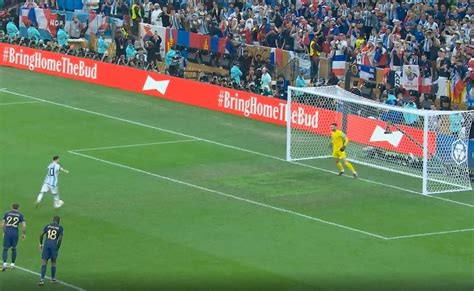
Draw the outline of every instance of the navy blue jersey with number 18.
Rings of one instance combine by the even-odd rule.
[[[45,239],[44,246],[47,247],[57,247],[58,245],[58,241],[63,235],[63,227],[58,224],[54,223],[52,223],[45,226],[43,232],[46,236],[46,241]]]

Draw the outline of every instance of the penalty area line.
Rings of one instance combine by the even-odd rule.
[[[469,228],[471,229],[463,229],[447,231],[434,232],[428,233],[424,233],[408,235],[399,236],[389,237],[386,239],[389,240],[405,239],[409,238],[422,237],[439,235],[448,234],[465,232],[474,231],[474,228]]]
[[[57,283],[70,288],[73,289],[80,291],[85,291],[86,289],[79,287],[76,286],[60,280],[57,280]],[[40,277],[40,273],[18,266],[15,266],[15,269],[18,269],[31,274],[36,275],[39,277]],[[51,280],[51,278],[47,276],[45,277],[49,280]]]
[[[122,145],[110,146],[91,148],[85,148],[81,149],[71,150],[73,152],[79,152],[90,151],[103,150],[120,148],[137,147],[143,146],[160,145],[172,144],[181,143],[193,142],[200,141],[199,139],[183,139],[181,140],[176,140],[168,141],[156,142],[148,143],[134,144]]]
[[[14,102],[4,103],[0,103],[0,106],[18,105],[24,104],[28,104],[41,103],[41,101],[25,101],[21,102]]]
[[[93,160],[114,166],[133,171],[151,176],[171,182],[186,186],[218,195],[237,200],[258,206],[289,214],[293,215],[310,220],[337,227],[380,239],[387,240],[386,237],[344,225],[328,221],[315,217],[307,215],[297,212],[290,210],[244,198],[230,194],[204,187],[194,184],[176,179],[164,176],[122,164],[98,158],[88,155],[72,151],[68,151],[69,153]]]

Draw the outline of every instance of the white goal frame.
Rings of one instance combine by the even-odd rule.
[[[304,88],[289,86],[288,90],[286,112],[286,161],[292,161],[313,160],[318,159],[333,158],[327,150],[323,153],[319,144],[311,145],[298,145],[298,138],[304,139],[310,135],[319,135],[302,128],[292,120],[292,115],[297,108],[303,106],[312,106],[312,96],[329,101],[346,106],[360,106],[374,111],[375,117],[367,117],[378,121],[378,114],[389,111],[414,115],[419,118],[418,129],[423,131],[422,142],[417,143],[422,151],[422,164],[412,172],[398,169],[394,167],[374,164],[348,155],[348,160],[357,164],[361,164],[366,166],[417,178],[422,179],[422,189],[417,190],[420,194],[429,195],[452,192],[472,191],[472,186],[470,182],[468,161],[456,165],[456,169],[463,173],[459,178],[444,179],[442,174],[435,175],[428,169],[432,168],[436,157],[436,166],[442,165],[442,159],[438,158],[436,153],[430,153],[430,133],[437,133],[433,128],[432,121],[441,118],[452,118],[448,115],[458,114],[462,116],[464,134],[459,134],[459,139],[464,143],[467,155],[467,149],[470,127],[474,118],[474,111],[451,111],[429,110],[408,109],[377,102],[351,93],[337,86],[309,87]],[[323,112],[316,108],[321,117],[328,109]],[[445,171],[449,172],[448,166],[443,165]],[[436,189],[435,183],[443,186]],[[392,124],[398,131],[397,124]],[[303,153],[298,155],[300,148]],[[327,140],[329,145],[329,137],[325,136]],[[314,154],[310,151],[314,148]],[[352,133],[347,133],[349,137]],[[344,114],[342,118],[346,118]]]

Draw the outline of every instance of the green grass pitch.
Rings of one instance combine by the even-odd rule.
[[[285,128],[131,93],[9,68],[0,68],[0,88],[7,88],[0,92],[0,211],[7,211],[13,202],[18,202],[28,224],[28,238],[19,244],[17,266],[39,273],[40,259],[38,239],[41,228],[57,213],[61,216],[65,234],[58,262],[58,277],[64,284],[51,285],[48,281],[42,290],[72,290],[76,287],[93,290],[467,290],[474,288],[474,192],[465,192],[439,195],[432,199],[387,186],[418,187],[418,182],[403,176],[356,165],[361,179],[337,177],[332,161],[320,160],[296,164],[285,162]],[[45,168],[54,154],[60,154],[62,164],[71,174],[60,174],[60,194],[66,205],[57,211],[52,208],[52,199],[49,194],[37,210],[32,206],[45,175]],[[39,276],[20,269],[0,273],[0,290],[34,290]]]

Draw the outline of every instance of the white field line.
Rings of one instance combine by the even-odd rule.
[[[432,236],[439,235],[456,233],[465,232],[474,231],[474,228],[470,228],[472,229],[463,229],[447,231],[435,232],[428,233],[414,234],[410,235],[396,236],[387,238],[387,240],[393,240],[410,238],[419,237]]]
[[[474,205],[466,203],[437,196],[428,195],[424,195],[420,192],[414,191],[407,189],[399,187],[393,185],[389,185],[371,180],[358,177],[357,179],[365,182],[373,184],[391,188],[415,194],[421,195],[425,197],[430,198],[441,200],[452,203],[460,205],[469,207],[474,208]],[[291,163],[310,168],[330,173],[338,174],[335,172],[328,170],[312,166],[307,164],[296,162],[289,162]],[[350,176],[343,176],[347,178],[353,178]]]
[[[286,159],[242,148],[235,146],[229,145],[214,141],[197,137],[179,132],[158,127],[122,118],[101,113],[64,104],[39,98],[15,92],[7,90],[0,89],[1,91],[31,99],[40,101],[70,109],[83,112],[116,120],[144,127],[178,135],[192,139],[197,139],[212,144],[241,151],[277,160],[287,162]],[[466,206],[473,208],[474,205],[461,202],[436,196],[424,195],[418,192],[394,186],[362,178],[358,178],[359,180],[370,183],[384,186],[402,191],[421,195],[425,197],[437,199],[456,204]],[[338,174],[337,172],[304,164],[302,163],[293,162],[293,164],[304,166],[331,174]]]
[[[57,280],[57,284],[58,283],[67,287],[80,291],[85,291],[85,289],[76,286],[65,282],[60,280]],[[15,267],[15,268],[37,276],[40,277],[40,273],[35,272],[25,268],[18,266]],[[47,276],[46,277],[49,281],[51,278]],[[31,286],[31,289],[33,289],[36,287]]]
[[[22,102],[14,102],[4,103],[0,103],[0,106],[17,105],[24,104],[41,103],[43,101],[24,101]]]
[[[74,152],[92,151],[103,150],[121,148],[136,147],[143,146],[160,145],[171,144],[182,143],[199,141],[199,139],[184,139],[180,140],[167,141],[159,142],[148,143],[136,144],[122,145],[112,146],[100,147],[92,148],[88,148],[72,150]]]
[[[191,183],[168,177],[135,168],[122,164],[98,158],[88,155],[72,151],[69,151],[69,153],[93,160],[108,164],[114,166],[137,172],[148,175],[171,182],[186,186],[200,190],[223,196],[244,202],[274,210],[285,213],[290,214],[311,220],[352,231],[385,240],[387,239],[386,237],[365,231],[357,229],[344,225],[339,224],[293,211],[259,202],[219,191],[197,185]]]

